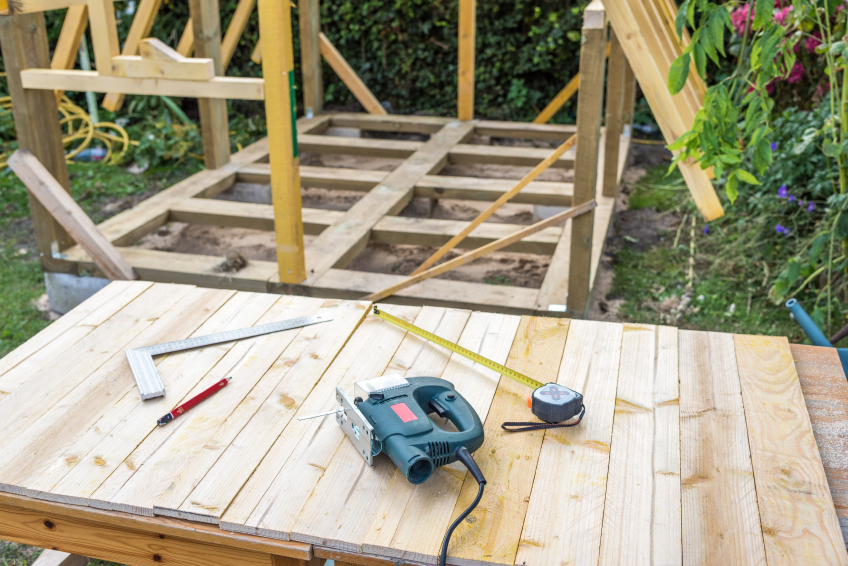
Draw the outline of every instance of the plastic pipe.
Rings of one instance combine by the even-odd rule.
[[[818,327],[796,299],[792,298],[786,302],[786,306],[792,313],[794,317],[814,346],[833,347],[831,343]],[[848,379],[848,348],[836,348],[836,350],[843,368],[843,371]]]

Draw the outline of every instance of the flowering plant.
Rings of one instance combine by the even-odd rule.
[[[671,168],[683,160],[692,160],[713,169],[730,202],[735,205],[741,190],[754,199],[763,193],[752,190],[778,165],[773,162],[776,148],[773,114],[777,113],[776,97],[780,90],[797,87],[803,80],[814,88],[808,102],[824,108],[825,118],[815,127],[808,127],[790,149],[799,158],[814,148],[823,154],[829,179],[825,195],[817,188],[814,195],[805,184],[779,187],[776,196],[794,211],[817,217],[814,222],[804,222],[803,231],[795,230],[784,222],[777,222],[773,233],[780,237],[801,239],[798,253],[789,259],[774,281],[770,294],[776,303],[801,291],[814,292],[814,318],[830,326],[832,309],[840,294],[848,293],[846,274],[848,250],[848,51],[848,10],[844,0],[752,0],[744,3],[733,2],[720,5],[708,0],[683,0],[676,19],[676,31],[686,45],[684,51],[671,65],[667,86],[673,95],[684,87],[691,68],[708,83],[703,106],[696,115],[692,128],[667,147],[676,153]],[[731,62],[729,71],[708,76],[708,59],[719,69]],[[731,35],[726,49],[725,35]]]

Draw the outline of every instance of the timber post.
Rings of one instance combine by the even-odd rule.
[[[204,160],[206,169],[216,169],[230,162],[230,150],[229,131],[226,100],[220,99],[198,98],[204,153]],[[223,76],[223,57],[221,43],[219,0],[189,0],[189,4],[194,40],[194,56],[200,58],[211,58],[214,62],[216,76]]]
[[[594,0],[585,10],[582,31],[582,46],[580,58],[580,88],[578,92],[577,123],[577,143],[576,147],[572,206],[576,206],[595,198],[596,193],[601,113],[603,94],[606,38],[606,15],[600,0]],[[594,220],[594,211],[572,219],[567,300],[567,317],[586,318],[590,294],[592,251]]]
[[[298,5],[300,36],[301,69],[302,73],[304,114],[308,118],[321,113],[323,108],[323,100],[324,94],[319,34],[320,30],[320,0],[299,0]]]
[[[459,0],[458,83],[458,119],[463,121],[473,120],[474,116],[475,70],[476,15],[476,0]]]
[[[621,45],[612,29],[608,32],[610,47],[607,80],[605,123],[605,145],[603,171],[603,197],[616,197],[618,182],[618,167],[620,140],[623,124],[625,86],[624,85],[626,60]]]
[[[19,148],[30,150],[66,190],[70,192],[69,174],[64,154],[61,129],[58,118],[58,110],[55,95],[52,90],[23,89],[20,72],[29,68],[46,68],[50,66],[49,49],[44,16],[41,12],[9,16],[0,16],[0,46],[5,66],[7,83],[13,104],[12,108]],[[28,197],[38,253],[44,271],[66,272],[71,270],[68,264],[54,259],[53,252],[66,249],[75,244],[67,232],[29,191]]]
[[[294,67],[290,5],[276,0],[259,0],[260,37],[263,37],[262,69],[265,82],[265,102],[271,172],[271,182],[279,280],[283,283],[300,283],[306,279],[298,150],[297,144],[294,84]]]

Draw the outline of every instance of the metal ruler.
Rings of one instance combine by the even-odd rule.
[[[440,346],[482,365],[535,390],[543,386],[544,384],[484,357],[478,354],[396,317],[382,311],[375,304],[373,312],[374,315]]]
[[[329,321],[334,319],[329,315],[324,314],[303,317],[203,336],[196,337],[139,348],[125,350],[126,356],[141,395],[142,400],[165,396],[165,390],[152,357],[158,355],[192,349],[249,338],[266,334],[312,325]]]

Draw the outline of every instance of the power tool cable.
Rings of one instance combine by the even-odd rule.
[[[455,453],[457,460],[463,463],[478,483],[479,489],[476,497],[473,501],[450,526],[447,530],[440,551],[440,556],[438,566],[446,566],[447,553],[451,537],[454,531],[465,518],[474,510],[481,500],[486,482],[485,478],[468,450],[465,446],[460,446]]]

